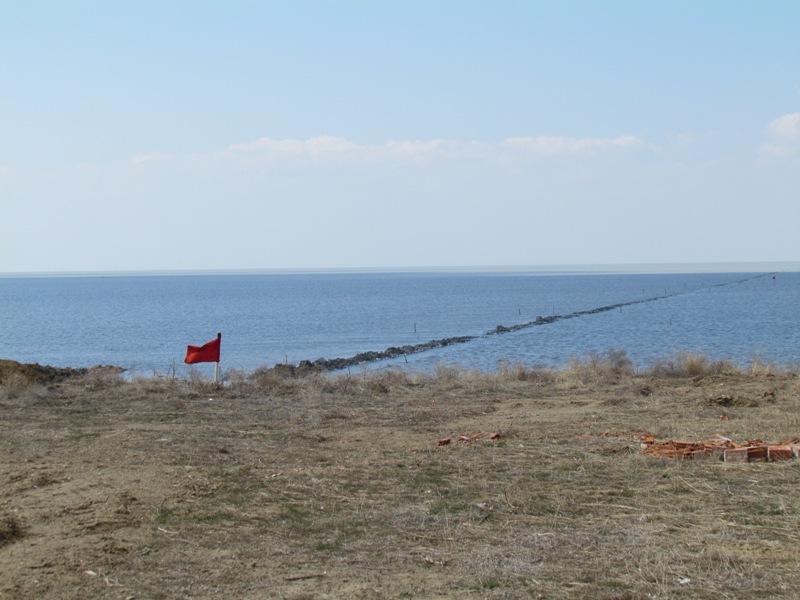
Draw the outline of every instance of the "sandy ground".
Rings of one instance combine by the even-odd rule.
[[[167,381],[120,382],[114,374],[83,374],[73,377],[5,375],[0,390],[0,597],[5,598],[639,598],[800,597],[798,462],[729,465],[712,459],[680,462],[641,456],[637,436],[650,433],[659,439],[704,439],[719,432],[741,442],[755,437],[777,442],[800,435],[800,389],[796,374],[763,372],[685,377],[635,377],[599,370],[556,375],[519,371],[491,376],[445,371],[422,381],[404,376],[316,378],[306,382],[238,381],[221,390],[203,382]]]

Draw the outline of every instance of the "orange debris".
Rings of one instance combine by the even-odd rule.
[[[767,447],[768,453],[768,458],[770,462],[775,461],[790,460],[794,458],[795,453],[791,445],[771,445]]]
[[[788,460],[800,456],[800,440],[795,439],[772,445],[764,443],[761,439],[750,440],[743,444],[738,444],[722,435],[718,434],[712,438],[698,442],[677,441],[673,440],[657,443],[650,436],[642,438],[642,454],[674,459],[690,459],[701,458],[709,455],[727,462],[770,462]]]

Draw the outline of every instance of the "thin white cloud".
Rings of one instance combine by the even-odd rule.
[[[768,156],[777,157],[790,157],[795,153],[795,149],[788,145],[776,143],[764,143],[759,148],[760,153]]]
[[[412,156],[429,155],[444,147],[446,142],[439,140],[422,141],[418,140],[391,140],[382,145],[358,144],[341,137],[324,135],[304,140],[291,139],[279,140],[263,137],[253,142],[234,144],[228,147],[227,151],[232,153],[261,152],[278,155],[297,156],[303,155],[307,156],[336,155],[373,157],[377,154],[405,156]]]
[[[255,141],[230,145],[225,152],[232,153],[264,153],[274,158],[299,156],[356,159],[362,158],[371,161],[382,158],[389,159],[448,158],[485,157],[517,150],[524,155],[532,154],[541,156],[598,154],[612,150],[653,147],[636,136],[625,135],[614,138],[580,138],[560,136],[514,137],[491,144],[476,141],[432,140],[390,140],[382,144],[359,144],[340,137],[323,135],[305,140],[276,140],[264,137]]]
[[[786,138],[792,138],[794,139],[800,137],[800,112],[797,112],[784,115],[773,120],[768,126],[768,131],[779,137]]]
[[[766,135],[770,139],[759,147],[760,153],[769,156],[783,158],[796,156],[800,155],[800,112],[783,115],[770,122],[766,128]]]
[[[233,144],[219,151],[201,154],[169,154],[158,152],[134,155],[129,163],[138,167],[150,164],[170,162],[193,170],[199,168],[208,174],[219,168],[226,169],[235,164],[260,169],[267,168],[345,165],[351,167],[413,165],[429,165],[437,163],[453,163],[462,161],[510,164],[517,161],[525,162],[550,157],[594,157],[613,152],[656,148],[637,137],[628,135],[609,138],[555,136],[515,137],[492,143],[469,141],[435,139],[429,140],[390,140],[380,144],[364,144],[351,141],[343,137],[323,135],[307,139],[275,139],[263,137],[253,141]]]
[[[171,157],[165,153],[159,152],[153,152],[155,153],[142,154],[134,155],[130,162],[136,164],[140,164],[149,162],[154,161],[160,161],[167,160]]]
[[[397,141],[391,140],[386,143],[386,148],[389,152],[401,155],[426,155],[434,152],[441,148],[444,143],[442,140],[421,141],[417,140],[413,140]]]
[[[580,138],[561,136],[517,137],[505,140],[504,144],[511,148],[527,150],[543,155],[585,154],[601,152],[614,149],[642,147],[646,145],[642,140],[635,136],[626,135],[613,138]]]
[[[678,145],[685,145],[683,146],[694,144],[698,138],[698,135],[694,132],[687,131],[676,134],[670,136],[670,139]]]
[[[323,135],[305,140],[274,140],[270,138],[263,137],[253,142],[234,144],[228,147],[228,151],[235,152],[264,151],[294,155],[317,155],[325,153],[334,153],[351,152],[358,150],[359,146],[347,140],[346,138]]]

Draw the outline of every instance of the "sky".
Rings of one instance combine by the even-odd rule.
[[[560,0],[208,1],[4,0],[0,5],[0,273],[108,271],[380,268],[648,263],[800,261],[800,3],[795,0],[588,1]]]

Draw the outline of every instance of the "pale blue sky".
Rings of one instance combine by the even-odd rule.
[[[800,261],[800,1],[749,1],[369,1],[3,1],[0,5],[0,272],[314,268],[772,261]]]

